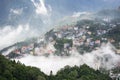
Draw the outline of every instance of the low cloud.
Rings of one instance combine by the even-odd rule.
[[[80,17],[82,15],[89,15],[91,13],[87,12],[74,12],[72,16],[73,17]]]
[[[21,15],[23,11],[23,9],[10,9],[10,13],[16,14],[17,15]]]
[[[86,53],[82,55],[76,52],[73,53],[70,57],[66,57],[54,56],[52,55],[48,57],[41,56],[37,56],[27,55],[22,58],[18,59],[15,60],[18,61],[18,60],[22,63],[23,63],[28,66],[34,66],[40,68],[40,70],[44,72],[44,73],[49,75],[51,70],[52,72],[53,70],[53,74],[56,74],[58,70],[62,69],[60,68],[65,68],[63,67],[67,65],[72,66],[76,65],[78,66],[84,64],[86,64],[91,67],[95,69],[99,69],[101,67],[109,70],[110,69],[116,66],[120,59],[120,56],[116,54],[115,53],[112,49],[111,43],[110,45],[108,42],[108,44],[101,46],[101,48],[90,53]]]
[[[0,50],[15,43],[21,41],[26,40],[24,39],[29,38],[37,36],[37,32],[36,34],[35,30],[32,30],[32,32],[29,26],[29,24],[25,24],[27,25],[18,25],[18,27],[16,28],[11,27],[13,26],[7,26],[3,28],[0,29]]]

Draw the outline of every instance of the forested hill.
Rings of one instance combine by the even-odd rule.
[[[106,74],[99,73],[101,72],[97,70],[96,72],[95,70],[91,68],[86,65],[85,64],[79,67],[76,66],[72,67],[67,66],[62,69],[59,71],[58,71],[56,75],[52,75],[52,70],[51,73],[48,77],[48,75],[46,75],[37,68],[28,66],[26,66],[23,64],[22,64],[19,62],[12,61],[5,58],[4,56],[0,55],[0,80],[113,80]]]
[[[19,62],[16,63],[15,61],[12,61],[5,58],[4,56],[0,55],[0,80],[46,80],[47,76],[37,68],[28,66],[27,68],[24,64],[22,64]]]

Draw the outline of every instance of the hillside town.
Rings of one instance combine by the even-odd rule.
[[[110,22],[103,21],[97,20],[81,20],[76,23],[76,25],[68,25],[68,24],[58,28],[55,28],[49,31],[43,36],[39,38],[37,38],[37,40],[32,43],[25,45],[19,46],[21,47],[16,46],[15,48],[16,49],[12,51],[11,54],[7,55],[9,57],[13,58],[17,55],[29,54],[34,55],[45,55],[47,56],[51,54],[55,55],[64,56],[68,56],[75,53],[76,52],[81,53],[79,54],[84,54],[86,52],[91,52],[91,51],[99,49],[99,47],[103,44],[108,43],[108,42],[114,45],[115,45],[116,48],[115,49],[116,53],[120,54],[120,42],[117,42],[120,40],[117,40],[115,36],[111,36],[110,32],[116,32],[113,30],[119,30],[116,28],[120,28],[117,26],[120,26],[120,23]],[[116,36],[118,35],[117,33]]]
[[[110,22],[95,20],[80,20],[82,21],[78,21],[75,25],[68,25],[68,24],[61,27],[52,29],[45,34],[45,35],[40,37],[36,39],[32,39],[34,40],[30,42],[25,44],[25,43],[21,45],[15,45],[15,49],[11,51],[8,55],[5,56],[8,58],[19,58],[25,55],[26,54],[30,54],[36,56],[46,56],[46,57],[50,55],[63,56],[68,56],[76,54],[74,53],[84,54],[87,52],[91,52],[95,50],[99,50],[101,46],[101,45],[109,43],[113,45],[114,46],[113,49],[115,52],[115,53],[119,55],[120,53],[120,42],[119,38],[120,28],[119,29],[120,24],[117,20],[117,22]],[[105,72],[109,72],[109,76],[114,80],[119,80],[120,78],[120,74],[116,72],[115,71],[119,69],[120,63],[118,63],[116,68],[112,69],[114,70],[107,71]],[[100,70],[104,72],[100,66],[102,64],[97,60],[95,60],[96,69]],[[105,59],[101,59],[102,62]],[[106,55],[106,59],[107,61],[107,57]],[[112,35],[115,34],[115,36]]]

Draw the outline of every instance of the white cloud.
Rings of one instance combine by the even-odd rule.
[[[25,25],[18,25],[18,27],[17,28],[13,28],[10,26],[5,26],[5,27],[0,29],[0,49],[2,49],[17,42],[25,40],[27,38],[29,38],[37,35],[37,34],[33,29],[31,32],[29,25],[27,24]]]
[[[18,59],[16,59],[16,61],[18,60],[22,63],[23,63],[28,66],[34,66],[40,68],[40,70],[44,72],[44,73],[49,75],[51,70],[53,71],[53,74],[56,74],[58,70],[62,69],[60,68],[65,68],[63,67],[67,65],[72,66],[76,65],[78,66],[84,64],[84,63],[91,67],[95,69],[99,69],[99,67],[103,67],[109,69],[110,69],[116,65],[120,60],[120,56],[115,54],[115,53],[111,48],[113,47],[109,44],[105,45],[104,45],[99,49],[90,53],[86,53],[83,55],[81,55],[76,52],[74,52],[74,54],[72,56],[68,57],[64,57],[54,56],[52,55],[48,57],[41,56],[37,56],[27,55],[25,57]]]
[[[24,9],[10,9],[10,12],[14,14],[18,15],[22,14],[23,10]]]
[[[36,13],[39,14],[44,15],[48,15],[48,11],[45,5],[45,4],[44,0],[39,0],[39,2],[35,2],[35,0],[31,0],[33,3],[36,9]]]
[[[74,12],[72,16],[73,17],[80,17],[82,15],[89,15],[91,13],[87,12]]]

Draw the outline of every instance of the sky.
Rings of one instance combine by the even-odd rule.
[[[56,16],[61,14],[62,15],[66,15],[74,13],[72,12],[88,11],[94,11],[103,9],[108,8],[114,8],[120,5],[119,2],[120,4],[120,0],[56,0],[58,1],[54,0],[2,0],[0,2],[0,23],[3,24],[9,23],[10,24],[14,24],[9,21],[8,20],[9,16],[11,13],[11,9],[21,9],[22,7],[23,11],[23,15],[22,13],[21,16],[20,15],[18,20],[22,19],[24,23],[24,19],[21,18],[25,17],[23,18],[29,19],[31,15],[35,12],[35,7],[39,7],[34,5],[33,1],[37,3],[38,2],[42,2],[42,1],[44,2],[44,6],[43,4],[44,7],[43,7],[41,7],[45,9],[45,7],[50,8],[51,8],[53,17],[55,14]],[[43,9],[39,9],[37,10],[41,10]]]
[[[64,16],[74,13],[72,12],[88,11],[96,11],[107,8],[115,8],[120,5],[120,0],[56,0],[58,1],[54,0],[0,0],[0,23],[1,25],[5,25],[8,24],[13,25],[21,23],[28,22],[28,21],[31,17],[33,18],[34,13],[40,14],[38,13],[46,12],[46,13],[42,13],[46,15],[47,11],[47,10],[51,10],[51,12],[48,12],[52,14],[52,19],[55,16]],[[12,10],[21,10],[21,14],[16,15],[14,15],[18,13],[12,12]],[[13,17],[12,21],[8,18],[11,16]],[[39,8],[36,10],[34,9]],[[14,17],[12,16],[16,16],[17,17]],[[16,20],[17,18],[17,22]],[[39,12],[40,11],[42,12]]]

